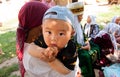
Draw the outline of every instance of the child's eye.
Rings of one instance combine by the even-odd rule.
[[[46,32],[49,34],[51,34],[51,32],[49,31]]]
[[[60,36],[64,35],[64,33],[59,33]]]

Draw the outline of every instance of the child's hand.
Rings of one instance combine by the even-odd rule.
[[[49,48],[45,49],[44,54],[47,58],[49,62],[53,61],[53,59],[54,61],[57,55],[58,51],[57,47],[47,47]]]

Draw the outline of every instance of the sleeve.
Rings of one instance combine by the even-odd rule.
[[[77,56],[76,51],[76,47],[75,43],[74,43],[71,41],[70,40],[66,48],[62,49],[61,52],[58,53],[57,57],[68,69],[73,70],[74,70],[76,64]]]
[[[47,48],[47,46],[44,41],[42,34],[41,36],[37,37],[39,38],[34,41],[35,45],[37,45],[44,48]]]

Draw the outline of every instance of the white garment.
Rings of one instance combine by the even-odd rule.
[[[96,24],[96,16],[92,15],[87,15],[89,16],[91,20],[90,24]]]
[[[120,77],[120,63],[116,63],[110,66],[107,66],[102,68],[103,70],[103,74],[104,72],[105,77]]]
[[[116,19],[120,16],[114,16],[111,21],[111,23],[115,23]]]
[[[84,45],[85,44],[84,40],[83,31],[80,24],[78,20],[78,17],[76,16],[74,16],[74,23],[75,35],[77,35],[77,43],[81,45]]]
[[[68,74],[67,75],[63,75],[54,70],[45,62],[44,62],[37,58],[31,56],[27,51],[28,46],[27,48],[26,45],[24,49],[23,64],[24,66],[28,75],[30,75],[27,77],[75,77],[75,73],[77,73],[75,71],[77,70],[72,71]]]
[[[87,35],[87,37],[92,37],[93,39],[98,32],[99,32],[99,28],[97,29],[96,27],[95,30],[94,29],[92,34],[90,34],[91,26],[93,25],[97,26],[96,25],[98,26],[96,22],[96,17],[93,15],[87,15],[90,17],[91,21],[90,23],[85,23],[87,24],[83,26],[85,26],[84,31],[85,35]]]
[[[113,45],[114,43],[114,48],[117,50],[118,49],[116,44],[116,40],[114,36],[114,33],[117,32],[119,36],[120,34],[120,26],[114,23],[108,23],[104,29],[102,29],[111,35],[111,38]]]
[[[90,31],[90,24],[87,23],[84,30],[85,36],[86,34],[88,38],[89,37]]]

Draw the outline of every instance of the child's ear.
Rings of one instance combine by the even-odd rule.
[[[71,36],[73,36],[75,32],[75,30],[72,30]]]

